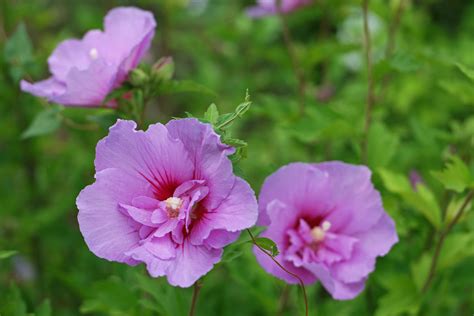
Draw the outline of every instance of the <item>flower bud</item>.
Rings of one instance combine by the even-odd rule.
[[[172,57],[167,56],[169,57],[163,57],[158,60],[153,66],[152,69],[152,76],[160,81],[163,80],[167,80],[171,79],[174,73],[174,63]]]

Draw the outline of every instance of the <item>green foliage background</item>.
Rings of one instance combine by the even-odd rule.
[[[281,20],[276,16],[253,20],[245,15],[245,9],[252,1],[207,1],[167,0],[112,1],[1,0],[0,9],[0,315],[186,315],[193,290],[169,287],[165,280],[148,278],[142,266],[134,268],[98,259],[87,249],[77,226],[75,199],[81,188],[93,181],[94,148],[97,140],[105,136],[115,117],[110,110],[74,109],[51,106],[38,98],[19,92],[20,78],[39,80],[47,76],[46,58],[62,39],[81,36],[90,28],[101,28],[103,17],[110,8],[121,5],[136,5],[154,12],[158,27],[147,61],[152,62],[163,56],[172,56],[175,63],[175,78],[199,83],[213,92],[198,88],[193,92],[160,95],[148,108],[148,122],[165,122],[173,116],[184,116],[185,111],[201,116],[211,103],[216,103],[221,112],[231,111],[242,101],[248,87],[253,103],[251,109],[232,128],[233,135],[248,142],[247,158],[238,163],[238,170],[251,184],[257,193],[265,177],[282,165],[294,161],[316,162],[333,159],[360,164],[367,88],[367,71],[364,56],[361,2],[356,0],[325,0],[287,16],[294,52],[306,77],[305,114],[300,115],[297,81],[283,38]],[[389,36],[401,0],[372,0],[370,6],[376,100],[372,125],[368,134],[368,163],[374,173],[373,181],[382,194],[386,209],[395,220],[400,241],[386,257],[380,258],[364,292],[352,301],[334,301],[319,284],[308,287],[311,315],[471,315],[474,311],[474,215],[472,202],[467,204],[463,215],[446,237],[431,286],[422,292],[434,253],[435,245],[474,185],[474,3],[470,1],[407,0],[393,37]],[[302,313],[303,303],[297,287],[291,287],[265,273],[256,263],[249,242],[227,247],[223,262],[204,278],[198,305],[198,315],[297,315]],[[413,169],[422,176],[423,182],[414,189],[407,178]],[[388,43],[394,43],[394,50],[386,54]],[[243,233],[241,241],[249,240]]]

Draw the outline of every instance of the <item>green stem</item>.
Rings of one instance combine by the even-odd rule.
[[[293,40],[289,29],[286,17],[282,10],[278,9],[278,14],[281,21],[284,41],[289,56],[292,64],[293,71],[297,80],[298,84],[299,108],[301,116],[304,112],[305,106],[305,100],[306,82],[305,77],[303,72],[293,44]],[[281,8],[281,0],[278,0],[278,8]]]
[[[202,285],[200,281],[198,279],[198,281],[194,283],[193,289],[193,293],[192,300],[189,312],[189,316],[194,316],[195,314],[197,299]]]
[[[271,259],[277,266],[290,275],[297,279],[302,290],[304,299],[305,309],[305,315],[308,316],[309,314],[308,302],[307,297],[305,286],[303,280],[297,275],[291,272],[284,267],[269,253],[257,243],[252,233],[248,228],[247,231],[251,239],[253,244],[261,251]]]
[[[447,236],[450,232],[454,226],[459,220],[463,214],[466,208],[469,203],[474,197],[474,190],[469,192],[452,221],[448,225],[447,227],[440,232],[439,238],[437,243],[435,247],[434,253],[427,278],[422,289],[422,293],[426,293],[428,290],[433,280],[435,275],[440,254],[445,240]]]
[[[372,111],[374,106],[375,100],[374,90],[373,67],[372,63],[371,40],[368,18],[368,14],[369,0],[364,0],[363,3],[364,44],[365,48],[365,53],[367,68],[368,85],[367,92],[366,102],[365,117],[364,132],[362,142],[362,162],[367,165],[368,159],[368,136],[372,120]]]

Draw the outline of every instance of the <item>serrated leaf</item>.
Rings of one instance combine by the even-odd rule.
[[[9,258],[10,257],[16,254],[18,252],[15,250],[4,250],[0,251],[0,260]]]
[[[268,238],[262,237],[256,237],[255,240],[256,244],[260,246],[262,248],[270,252],[270,254],[274,257],[278,255],[279,253],[278,247],[274,241]]]
[[[431,190],[423,184],[418,184],[416,189],[412,187],[407,177],[385,169],[379,169],[378,172],[382,179],[385,186],[390,192],[398,194],[402,199],[406,203],[422,215],[436,228],[440,228],[442,223],[441,214],[441,210],[435,197]]]
[[[460,158],[456,156],[452,156],[447,164],[445,169],[441,171],[433,171],[432,174],[435,178],[443,184],[446,189],[455,191],[459,193],[463,192],[464,190],[472,185],[473,180],[468,167],[466,165]]]
[[[37,114],[30,126],[22,133],[21,138],[24,139],[48,134],[53,132],[58,129],[61,123],[61,118],[60,113],[62,109],[58,106],[51,106]]]
[[[248,145],[247,142],[244,141],[239,139],[227,137],[224,137],[223,140],[224,143],[235,148],[240,148],[245,147]]]
[[[204,114],[204,119],[213,125],[215,125],[219,116],[219,112],[216,105],[213,102],[208,108]]]
[[[409,181],[407,177],[383,168],[376,170],[381,177],[385,187],[387,188],[387,190],[393,193],[400,193],[408,191],[412,189]]]
[[[385,284],[388,290],[387,294],[383,295],[378,301],[378,306],[374,316],[397,316],[406,313],[410,315],[416,315],[421,305],[421,298],[416,286],[412,279],[408,276],[404,275],[393,277],[386,276],[387,281]]]

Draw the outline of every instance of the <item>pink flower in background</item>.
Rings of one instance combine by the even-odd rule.
[[[424,183],[423,179],[420,174],[417,170],[411,170],[409,173],[409,177],[410,183],[414,191],[417,191],[417,186],[418,184],[422,184]]]
[[[259,217],[257,225],[269,225],[261,235],[275,241],[281,253],[276,258],[285,268],[301,277],[307,285],[319,280],[335,299],[352,299],[362,291],[367,277],[375,268],[376,257],[385,255],[398,240],[393,220],[384,211],[379,193],[374,188],[371,182],[371,172],[366,167],[347,164],[340,162],[327,162],[316,164],[294,163],[283,167],[267,178],[262,188],[259,198]],[[255,256],[266,271],[290,283],[297,283],[295,279],[277,266],[265,255],[255,248]]]
[[[288,13],[292,11],[296,10],[311,3],[313,0],[281,0],[281,6],[279,9],[278,4],[279,4],[278,0],[257,0],[257,5],[247,9],[247,14],[252,17],[259,17],[267,15],[275,15],[281,10],[282,13]]]
[[[119,86],[126,78],[129,71],[136,67],[150,46],[151,41],[154,35],[156,24],[152,13],[131,7],[122,7],[111,10],[104,19],[104,31],[96,30],[89,31],[82,40],[72,39],[62,41],[48,59],[49,68],[52,74],[50,78],[33,84],[21,80],[21,89],[34,95],[45,98],[49,101],[71,106],[100,106],[108,93]]]
[[[151,125],[147,131],[137,131],[135,122],[119,120],[110,130],[110,134],[98,143],[96,151],[96,181],[82,191],[77,199],[79,226],[89,249],[101,258],[133,265],[144,262],[152,277],[167,276],[169,283],[176,286],[187,287],[211,270],[214,264],[220,261],[224,246],[236,240],[240,231],[254,225],[259,214],[254,192],[246,182],[233,174],[231,161],[226,157],[233,153],[234,149],[222,143],[210,125],[201,123],[194,119],[171,120],[167,125],[157,124]]]

